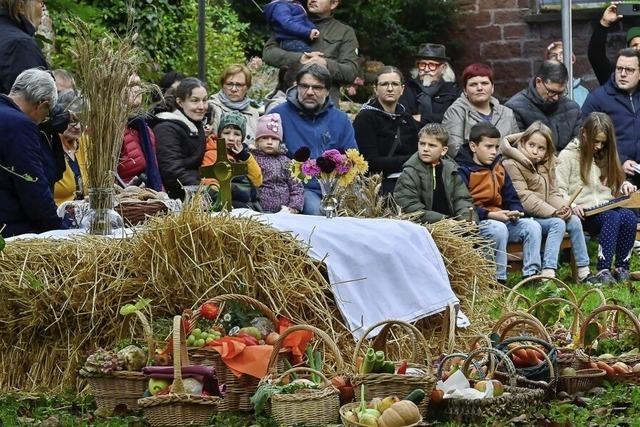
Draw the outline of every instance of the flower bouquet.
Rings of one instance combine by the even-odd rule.
[[[293,177],[305,183],[314,178],[318,180],[322,193],[321,205],[327,218],[332,218],[336,216],[338,200],[335,194],[338,185],[344,187],[351,184],[357,176],[366,173],[368,169],[368,164],[356,149],[348,149],[345,154],[335,149],[326,150],[316,159],[310,159],[310,149],[302,146],[294,155],[291,165],[291,170]]]

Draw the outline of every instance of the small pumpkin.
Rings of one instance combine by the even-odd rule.
[[[406,427],[419,422],[421,419],[419,408],[412,402],[407,400],[403,400],[393,404],[393,405],[386,410],[378,420],[378,427]]]

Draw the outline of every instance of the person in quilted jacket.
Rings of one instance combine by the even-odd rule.
[[[294,179],[290,170],[290,159],[285,155],[286,147],[282,142],[283,134],[281,116],[277,113],[263,115],[258,121],[256,136],[256,148],[252,153],[262,170],[263,180],[262,186],[258,188],[258,198],[263,211],[273,213],[281,211],[292,213],[300,213],[303,207],[304,199],[304,189],[302,183]]]

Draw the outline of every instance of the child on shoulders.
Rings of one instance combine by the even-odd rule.
[[[418,151],[405,162],[402,172],[398,179],[394,192],[394,198],[397,204],[407,213],[417,212],[421,214],[421,222],[432,223],[451,217],[463,220],[473,219],[476,223],[478,219],[473,208],[473,201],[464,182],[458,173],[457,164],[446,156],[449,136],[443,125],[435,123],[429,123],[418,132]]]
[[[304,7],[299,0],[273,0],[264,7],[264,15],[275,39],[280,43],[280,47],[287,51],[304,53],[313,51],[310,43],[317,39],[320,34],[314,23],[310,20]]]
[[[476,211],[480,220],[480,233],[492,241],[497,268],[496,277],[502,283],[506,282],[507,274],[507,242],[523,242],[523,273],[524,277],[539,274],[541,265],[540,253],[541,237],[541,226],[531,218],[521,218],[524,210],[509,176],[502,165],[498,149],[500,142],[500,132],[489,122],[480,122],[471,128],[468,142],[461,147],[456,157],[460,173],[464,180],[474,201]]]
[[[286,146],[282,143],[283,133],[281,118],[277,112],[260,117],[258,121],[255,140],[256,147],[252,152],[261,169],[263,178],[262,186],[258,188],[258,198],[263,211],[272,213],[283,211],[296,214],[302,211],[304,200],[304,188],[302,183],[294,179],[290,170],[291,161],[286,155]]]
[[[594,283],[595,277],[590,274],[587,248],[580,218],[574,215],[556,185],[555,166],[556,168],[555,148],[551,129],[540,121],[536,121],[523,132],[507,136],[503,141],[500,148],[504,159],[502,164],[510,177],[523,206],[525,214],[534,218],[541,226],[543,235],[546,235],[542,263],[542,276],[555,277],[558,264],[558,256],[565,231],[569,233],[578,271],[578,282]]]
[[[617,197],[636,191],[636,187],[625,179],[625,175],[620,163],[617,152],[614,126],[607,113],[591,112],[583,124],[578,138],[573,140],[559,154],[556,172],[559,190],[566,196],[574,193],[581,187],[581,191],[571,206],[574,214],[581,218],[584,229],[590,233],[599,236],[599,242],[596,280],[603,285],[618,282],[625,282],[629,280],[629,261],[634,244],[636,234],[637,220],[633,210],[622,208],[616,208],[587,216],[585,210]],[[611,269],[615,255],[615,271]]]

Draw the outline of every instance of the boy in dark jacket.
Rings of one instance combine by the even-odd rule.
[[[538,274],[541,268],[540,248],[542,236],[540,225],[531,218],[522,219],[523,208],[509,177],[501,163],[501,157],[497,154],[500,141],[500,132],[489,122],[480,122],[471,128],[469,142],[461,147],[456,157],[460,174],[464,180],[474,201],[476,211],[480,220],[480,233],[492,241],[497,265],[496,279],[501,282],[506,282],[507,251],[507,242],[523,242],[523,273],[525,277]]]
[[[421,212],[421,221],[428,223],[433,223],[443,219],[453,217],[457,219],[479,221],[473,209],[473,201],[464,182],[458,173],[457,164],[445,156],[448,149],[448,133],[441,124],[431,123],[424,126],[419,133],[418,151],[405,162],[403,171],[398,179],[394,193],[394,199],[405,212]]]
[[[312,52],[311,42],[319,38],[320,33],[313,22],[310,20],[304,7],[299,0],[273,0],[264,7],[264,15],[275,38],[279,42],[282,49],[293,52]]]

